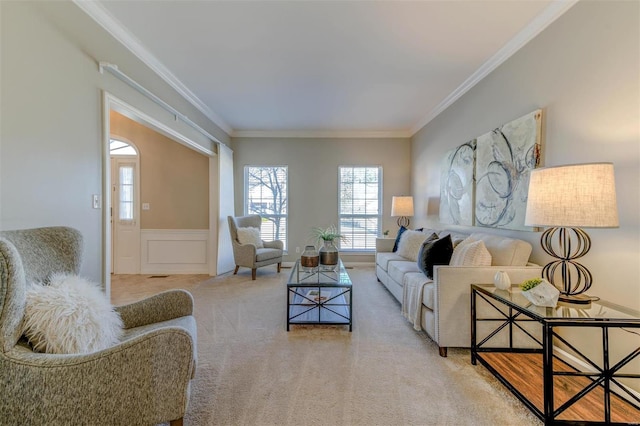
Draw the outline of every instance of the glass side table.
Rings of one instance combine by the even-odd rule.
[[[514,286],[509,290],[499,290],[489,284],[472,284],[471,289],[471,361],[474,366],[479,361],[542,421],[546,424],[639,424],[640,417],[640,313],[605,301],[594,302],[588,307],[560,304],[554,308],[533,306],[522,294],[518,286]]]

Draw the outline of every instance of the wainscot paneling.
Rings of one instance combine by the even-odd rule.
[[[208,236],[209,232],[207,229],[187,230],[163,229],[143,229],[141,233],[141,274],[209,274]]]

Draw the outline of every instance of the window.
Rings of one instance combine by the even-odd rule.
[[[287,216],[288,212],[287,187],[287,174],[288,170],[286,166],[271,166],[267,167],[255,166],[245,166],[245,214],[258,214],[262,217],[261,236],[264,241],[279,240],[283,242],[285,251],[287,250]]]
[[[339,171],[339,233],[347,237],[347,241],[340,242],[340,250],[365,251],[374,251],[376,239],[380,233],[380,229],[382,221],[382,167],[350,167],[340,166]]]
[[[130,155],[134,156],[137,155],[137,151],[133,146],[126,142],[120,140],[114,139],[110,139],[110,155]]]
[[[134,167],[131,165],[119,165],[119,220],[124,221],[130,221],[134,220]]]

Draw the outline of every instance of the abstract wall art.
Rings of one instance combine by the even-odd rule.
[[[452,150],[447,153],[441,167],[440,196],[439,218],[441,223],[472,226],[474,221],[473,206],[474,208],[474,175],[476,140],[474,139]]]
[[[475,179],[475,225],[479,226],[528,231],[536,229],[524,226],[524,220],[527,198],[530,172],[540,164],[542,110],[536,110],[526,115],[501,126],[477,138],[476,142]]]

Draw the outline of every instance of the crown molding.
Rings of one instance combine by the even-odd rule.
[[[385,131],[342,131],[320,130],[236,130],[231,133],[231,138],[366,138],[370,139],[377,138],[410,138],[412,134],[407,130]]]
[[[203,102],[163,64],[134,36],[97,1],[72,0],[74,4],[87,14],[112,36],[125,47],[191,104],[225,132],[230,135],[233,130],[223,119],[216,114]]]
[[[459,86],[445,98],[423,119],[416,124],[411,130],[411,136],[415,135],[417,132],[451,105],[482,80],[490,73],[528,43],[531,40],[580,0],[555,0],[550,4],[524,28],[519,32]]]
[[[234,130],[205,104],[165,66],[134,36],[97,1],[71,0],[75,4],[95,21],[190,103],[231,137],[270,137],[293,138],[410,138],[472,88],[564,13],[580,0],[555,0],[496,53],[484,63],[469,77],[414,126],[410,130],[390,131],[302,131]]]

